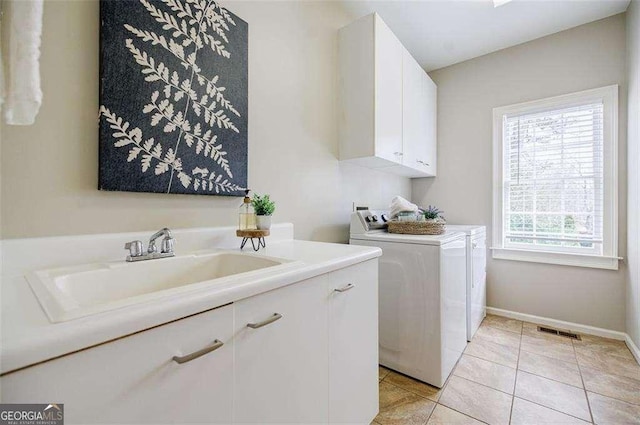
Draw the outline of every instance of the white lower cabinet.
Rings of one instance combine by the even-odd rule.
[[[378,412],[378,273],[377,260],[356,265],[330,274],[329,297],[329,416],[330,423],[369,424]]]
[[[75,424],[254,423],[336,423],[369,424],[378,412],[378,260],[374,259],[238,301],[232,304],[195,315],[4,375],[0,380],[2,403],[64,403],[66,424]]]
[[[326,302],[327,274],[318,277],[242,300],[235,304],[235,350],[234,420],[239,423],[328,423],[328,380],[327,307]]]
[[[229,305],[180,320],[15,372],[0,378],[3,403],[64,403],[66,424],[110,423],[116,424],[207,423],[230,423],[232,419],[233,355],[233,307]],[[221,347],[190,361],[180,364],[171,359],[175,356],[184,356],[214,345],[215,340],[225,343]]]

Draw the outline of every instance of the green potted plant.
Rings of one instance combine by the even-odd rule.
[[[271,217],[275,209],[275,204],[270,198],[268,194],[262,196],[258,195],[254,195],[252,202],[253,207],[257,216],[257,228],[260,230],[266,230],[270,229],[271,225]]]
[[[440,211],[437,207],[429,205],[429,206],[423,213],[426,222],[427,221],[439,223],[445,223],[445,220],[443,216],[443,211]]]

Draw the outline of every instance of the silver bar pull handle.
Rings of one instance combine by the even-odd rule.
[[[274,313],[271,317],[261,322],[255,323],[249,323],[248,322],[247,327],[254,329],[260,328],[267,325],[272,323],[282,318],[283,317],[282,315],[278,313]]]
[[[190,361],[209,353],[218,349],[224,345],[224,343],[216,339],[213,344],[200,350],[184,356],[175,356],[171,359],[179,364],[182,364]]]
[[[339,293],[345,292],[354,288],[355,287],[353,284],[349,283],[349,284],[341,288],[337,288],[333,290],[336,292],[341,292]]]

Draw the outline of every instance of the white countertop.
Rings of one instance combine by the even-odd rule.
[[[260,250],[257,254],[301,262],[278,273],[266,274],[247,283],[222,288],[213,284],[205,290],[194,293],[189,293],[114,310],[60,323],[51,323],[37,300],[24,276],[25,268],[17,272],[14,267],[11,273],[3,273],[1,285],[1,306],[0,373],[8,372],[92,346],[261,293],[306,279],[378,257],[382,254],[379,248],[286,239],[286,234],[283,240],[267,241],[267,247]],[[293,227],[285,229],[288,236],[293,234]],[[64,242],[64,238],[59,238],[56,243]],[[46,238],[46,242],[51,244],[52,238]],[[229,227],[220,231],[229,232]],[[229,246],[218,246],[227,250]],[[211,240],[211,231],[207,236]],[[7,265],[5,256],[5,271]]]

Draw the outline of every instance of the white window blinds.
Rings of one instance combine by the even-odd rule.
[[[602,255],[603,250],[604,154],[603,102],[590,102],[541,112],[507,115],[503,116],[503,247]]]

